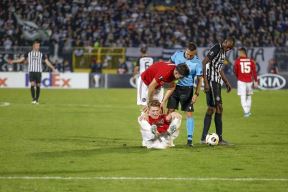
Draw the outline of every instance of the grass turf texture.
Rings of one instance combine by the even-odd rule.
[[[135,104],[136,90],[131,89],[67,90],[41,90],[40,105],[31,105],[29,89],[0,89],[0,102],[9,102],[10,106],[0,107],[0,192],[21,191],[51,191],[55,192],[74,191],[80,192],[89,191],[161,191],[246,191],[288,191],[288,181],[273,181],[253,180],[249,181],[219,180],[219,178],[266,178],[271,179],[288,178],[288,108],[287,103],[288,91],[257,91],[253,96],[252,116],[248,118],[243,117],[240,100],[235,91],[228,95],[223,89],[223,132],[224,138],[234,144],[233,146],[218,146],[212,147],[199,144],[206,107],[205,96],[202,92],[195,106],[195,125],[194,144],[193,148],[186,147],[186,136],[185,117],[182,124],[181,132],[175,143],[177,147],[165,150],[149,150],[141,147],[141,138],[136,118],[139,114],[139,109]],[[149,178],[153,177],[182,178],[217,178],[213,180],[143,180],[142,177]],[[59,177],[65,178],[69,177],[78,179],[69,180],[61,179],[40,179],[44,177]],[[106,177],[129,177],[134,179],[118,180],[112,180]],[[16,176],[22,178],[26,176],[35,177],[27,180],[17,178],[7,179]],[[214,120],[209,132],[215,132]],[[105,177],[105,180],[94,178]]]

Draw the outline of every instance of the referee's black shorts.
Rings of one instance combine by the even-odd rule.
[[[177,84],[176,88],[168,100],[167,107],[169,109],[178,109],[179,102],[181,105],[181,110],[184,111],[189,112],[193,112],[194,110],[192,102],[193,92],[193,86],[178,86]]]
[[[209,86],[210,88],[208,92],[206,94],[206,101],[208,106],[212,107],[216,107],[217,104],[222,104],[221,89],[221,84],[214,81],[210,81],[212,82],[209,82]]]
[[[40,72],[29,72],[29,78],[30,82],[36,82],[36,84],[40,84],[41,82],[41,77],[42,73]]]

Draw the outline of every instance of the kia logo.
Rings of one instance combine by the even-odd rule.
[[[259,76],[259,88],[265,90],[275,90],[283,88],[286,84],[286,80],[282,76],[274,74],[264,74]]]

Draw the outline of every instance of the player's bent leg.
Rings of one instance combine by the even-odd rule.
[[[140,130],[142,137],[142,146],[147,146],[147,142],[155,137],[154,136],[154,135],[151,130],[151,125],[145,120],[140,120],[140,116],[138,119],[138,122],[141,128]]]
[[[173,142],[179,135],[180,130],[179,132],[179,130],[181,125],[181,118],[174,118],[171,123],[168,129],[168,131],[167,131],[170,136],[167,139],[167,143],[168,147],[173,147],[175,146]]]

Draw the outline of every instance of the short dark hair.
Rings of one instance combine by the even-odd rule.
[[[35,39],[33,42],[33,45],[37,43],[40,43],[40,40],[39,39]]]
[[[176,67],[177,72],[178,71],[180,75],[184,76],[184,77],[189,75],[190,71],[188,66],[186,65],[188,64],[182,63],[180,65],[179,63]]]
[[[193,42],[189,42],[188,46],[188,50],[191,51],[197,50],[196,49],[197,47],[195,43]]]
[[[143,54],[146,54],[147,52],[147,48],[148,47],[144,46],[140,48],[140,52]]]
[[[235,39],[232,37],[227,37],[226,40],[232,43],[232,44],[234,48],[235,43]]]
[[[161,103],[157,100],[153,100],[148,103],[148,107],[160,107],[161,105]]]
[[[246,56],[247,54],[247,50],[243,47],[242,47],[237,50],[244,52]]]

